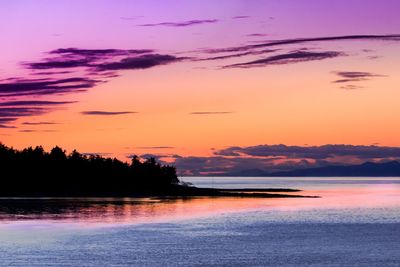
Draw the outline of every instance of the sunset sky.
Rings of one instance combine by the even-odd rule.
[[[58,144],[69,151],[76,149],[83,153],[97,153],[126,160],[134,153],[146,157],[152,155],[177,165],[182,174],[210,174],[256,168],[268,170],[283,170],[303,167],[400,159],[400,15],[400,0],[278,0],[146,1],[55,1],[3,0],[0,4],[0,141],[16,148],[41,145],[48,149]]]

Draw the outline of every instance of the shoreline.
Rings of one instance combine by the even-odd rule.
[[[172,185],[168,189],[160,190],[143,189],[143,191],[130,193],[124,192],[101,192],[93,193],[65,192],[54,194],[40,192],[33,194],[16,194],[0,196],[0,201],[24,199],[56,199],[81,198],[83,199],[88,198],[180,198],[203,197],[235,197],[258,198],[318,198],[318,196],[311,196],[288,194],[284,193],[297,193],[302,191],[298,189],[280,188],[267,188],[263,189],[255,188],[231,189],[200,188],[192,186]]]

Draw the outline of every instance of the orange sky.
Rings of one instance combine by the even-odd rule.
[[[55,71],[55,69],[32,69],[20,64],[26,62],[41,62],[64,55],[45,54],[56,49],[74,47],[84,49],[156,49],[152,54],[171,55],[184,58],[170,63],[160,63],[150,67],[113,69],[119,77],[92,76],[105,82],[79,92],[70,92],[59,94],[2,97],[3,102],[21,100],[72,101],[77,102],[50,108],[49,112],[27,116],[17,116],[16,120],[0,129],[1,142],[19,148],[44,144],[46,150],[57,144],[70,151],[75,148],[85,153],[107,153],[125,160],[128,154],[161,153],[185,155],[208,156],[213,154],[212,148],[220,149],[232,146],[249,146],[262,144],[311,145],[338,144],[400,146],[400,107],[398,103],[400,78],[398,74],[400,58],[398,37],[391,40],[361,40],[307,41],[263,48],[280,49],[271,53],[254,54],[218,60],[198,61],[207,57],[239,53],[241,50],[211,54],[205,48],[229,48],[279,40],[367,34],[376,35],[394,34],[396,23],[400,22],[397,15],[383,8],[375,11],[381,13],[381,21],[374,24],[361,14],[359,18],[350,9],[342,14],[342,9],[333,10],[328,24],[320,14],[328,11],[329,7],[315,6],[319,13],[305,20],[295,9],[288,9],[288,5],[255,4],[240,12],[241,1],[224,2],[207,15],[207,4],[198,3],[199,7],[176,6],[176,15],[163,13],[165,6],[159,6],[156,14],[149,15],[150,6],[140,2],[137,6],[121,1],[119,5],[108,10],[103,21],[101,13],[90,12],[90,23],[77,26],[86,19],[70,11],[79,4],[66,4],[50,4],[41,11],[37,6],[6,3],[5,12],[16,12],[19,16],[6,18],[10,25],[3,34],[12,39],[2,44],[6,68],[1,69],[0,93],[8,78],[31,79],[35,78],[50,79],[46,76],[33,76],[37,71]],[[300,62],[285,61],[248,67],[222,67],[275,56],[289,56],[300,52],[324,53],[335,51],[343,54],[321,59],[301,58]],[[343,83],[332,83],[343,78],[335,72],[363,72],[365,76]],[[132,111],[138,113],[113,115],[82,115],[83,111],[100,111],[111,112]],[[89,75],[84,65],[73,74],[63,74],[57,78]],[[20,21],[20,16],[32,12],[29,26]],[[348,28],[344,23],[354,15],[354,28]],[[335,13],[337,17],[336,26],[324,27],[318,25],[332,24]],[[32,46],[25,51],[23,43],[32,39]],[[27,125],[23,122],[33,123],[48,122],[55,124]],[[374,7],[365,5],[365,12],[373,12]],[[340,88],[348,85],[356,87],[353,91]],[[99,11],[107,10],[107,5],[101,2]],[[51,16],[50,24],[44,24],[44,17]],[[91,4],[82,4],[81,9],[88,10]],[[30,31],[39,28],[36,38]],[[61,28],[68,21],[73,21],[72,25]],[[239,15],[245,15],[249,18],[234,19]],[[162,22],[175,22],[172,27]],[[160,25],[144,26],[147,22]],[[28,40],[21,39],[26,31]],[[102,29],[95,28],[97,20]],[[249,37],[256,32],[260,37]],[[188,21],[190,25],[177,25]],[[202,18],[202,22],[192,22]],[[264,15],[260,8],[269,14]],[[296,25],[300,31],[293,30]]]

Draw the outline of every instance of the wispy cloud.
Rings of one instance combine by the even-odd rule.
[[[89,156],[107,156],[111,155],[111,153],[105,152],[84,152],[86,153],[82,153],[82,155]]]
[[[8,117],[0,117],[0,124],[8,123],[13,121],[17,119],[18,118]]]
[[[157,23],[141,24],[137,26],[150,27],[158,26],[177,27],[185,27],[198,25],[202,24],[206,24],[215,23],[219,21],[216,19],[204,19],[202,20],[192,20],[177,22],[165,22]]]
[[[40,132],[57,132],[57,130],[40,130],[26,129],[22,129],[24,130],[19,130],[19,132],[25,133]]]
[[[104,116],[124,115],[129,114],[135,114],[139,112],[127,111],[82,111],[81,114],[86,115]]]
[[[64,105],[73,103],[77,103],[77,101],[41,101],[31,100],[27,100],[25,101],[12,101],[0,102],[0,106],[53,106]]]
[[[190,115],[215,115],[230,114],[234,112],[229,111],[197,111],[195,112],[191,112]]]
[[[91,49],[71,48],[61,48],[50,51],[49,54],[54,54],[63,55],[71,57],[82,56],[98,58],[121,56],[136,54],[150,53],[154,51],[151,49]]]
[[[29,116],[34,116],[41,115],[45,112],[47,111],[47,110],[43,108],[29,107],[9,107],[5,108],[0,108],[0,118],[15,118]]]
[[[92,49],[70,48],[60,48],[47,53],[53,57],[43,59],[42,61],[37,62],[33,62],[23,63],[23,65],[33,70],[53,69],[78,68],[91,68],[95,67],[100,64],[104,64],[109,61],[118,60],[122,57],[131,57],[154,52],[150,49],[129,49],[125,50],[121,49]],[[47,74],[55,74],[51,72]]]
[[[378,77],[386,77],[385,75],[377,74],[369,72],[353,71],[335,71],[334,74],[340,77],[341,78],[333,81],[331,83],[344,84],[340,86],[340,88],[346,90],[355,90],[360,89],[365,87],[359,85],[349,84],[348,83],[367,81],[373,78]]]
[[[233,16],[232,19],[246,19],[251,18],[251,16],[245,15],[239,15],[237,16]]]
[[[353,85],[348,84],[346,85],[340,86],[341,89],[348,90],[355,90],[364,88],[363,86]]]
[[[141,149],[172,149],[175,147],[169,146],[142,146],[140,147],[136,147],[134,148]]]
[[[16,126],[6,125],[4,124],[0,124],[0,128],[7,129],[11,129],[16,128]]]
[[[342,52],[332,51],[326,51],[318,52],[304,51],[300,50],[298,51],[293,51],[285,54],[281,54],[247,62],[227,65],[222,68],[244,68],[257,67],[269,65],[284,64],[298,63],[300,62],[320,60],[337,57],[346,55]]]
[[[22,125],[32,125],[30,126],[39,125],[54,125],[59,123],[53,122],[39,121],[41,122],[23,122]]]
[[[80,77],[73,77],[75,78],[55,79],[15,79],[6,83],[0,83],[0,96],[2,97],[36,95],[38,96],[43,95],[62,94],[74,92],[82,92],[97,85],[100,81],[88,78]]]
[[[50,76],[64,74],[69,74],[73,72],[71,71],[37,71],[31,74],[33,75],[37,75],[44,76],[42,75]]]
[[[251,33],[253,34],[248,34],[245,36],[252,37],[262,37],[269,36],[267,34],[259,33]]]
[[[256,51],[249,51],[240,53],[228,54],[220,55],[222,56],[209,57],[198,59],[200,61],[220,60],[221,60],[233,58],[243,57],[247,56],[264,54],[271,53],[278,51],[280,49],[264,49],[266,50]]]
[[[288,39],[274,40],[263,42],[258,44],[238,46],[225,48],[213,49],[205,49],[204,52],[212,53],[229,52],[242,51],[246,51],[266,47],[284,46],[288,45],[304,43],[322,42],[343,41],[400,41],[400,34],[395,34],[391,35],[354,35],[334,36],[322,37],[302,38]]]
[[[8,124],[16,120],[17,120],[17,118],[11,117],[0,117],[0,128],[4,128],[2,129],[9,128],[16,128],[15,126],[9,125]]]
[[[76,103],[76,101],[50,101],[28,100],[21,101],[8,101],[0,102],[0,124],[3,126],[0,128],[16,128],[16,125],[8,125],[21,117],[33,116],[37,116],[42,115],[53,110],[58,106],[67,104]],[[54,124],[56,123],[49,122],[25,122],[21,124],[28,125]]]
[[[332,82],[335,83],[341,83],[352,82],[369,80],[370,78],[377,77],[385,77],[385,75],[376,74],[368,72],[350,71],[338,71],[334,73],[343,79],[336,80]]]
[[[141,56],[130,58],[125,58],[117,62],[113,62],[100,64],[96,66],[96,70],[102,71],[117,70],[140,69],[145,69],[160,65],[164,65],[170,63],[182,60],[184,58],[180,58],[173,56],[169,55],[153,54],[147,54]]]

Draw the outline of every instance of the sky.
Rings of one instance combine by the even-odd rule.
[[[356,164],[368,161],[386,161],[400,159],[400,108],[399,104],[400,66],[400,2],[396,0],[258,0],[200,1],[166,0],[124,1],[2,0],[0,6],[0,142],[19,149],[30,146],[42,145],[47,150],[58,144],[69,152],[75,149],[83,153],[92,153],[128,160],[132,154],[151,157],[176,165],[182,175],[205,175],[226,173],[248,169],[275,171],[335,164]]]

